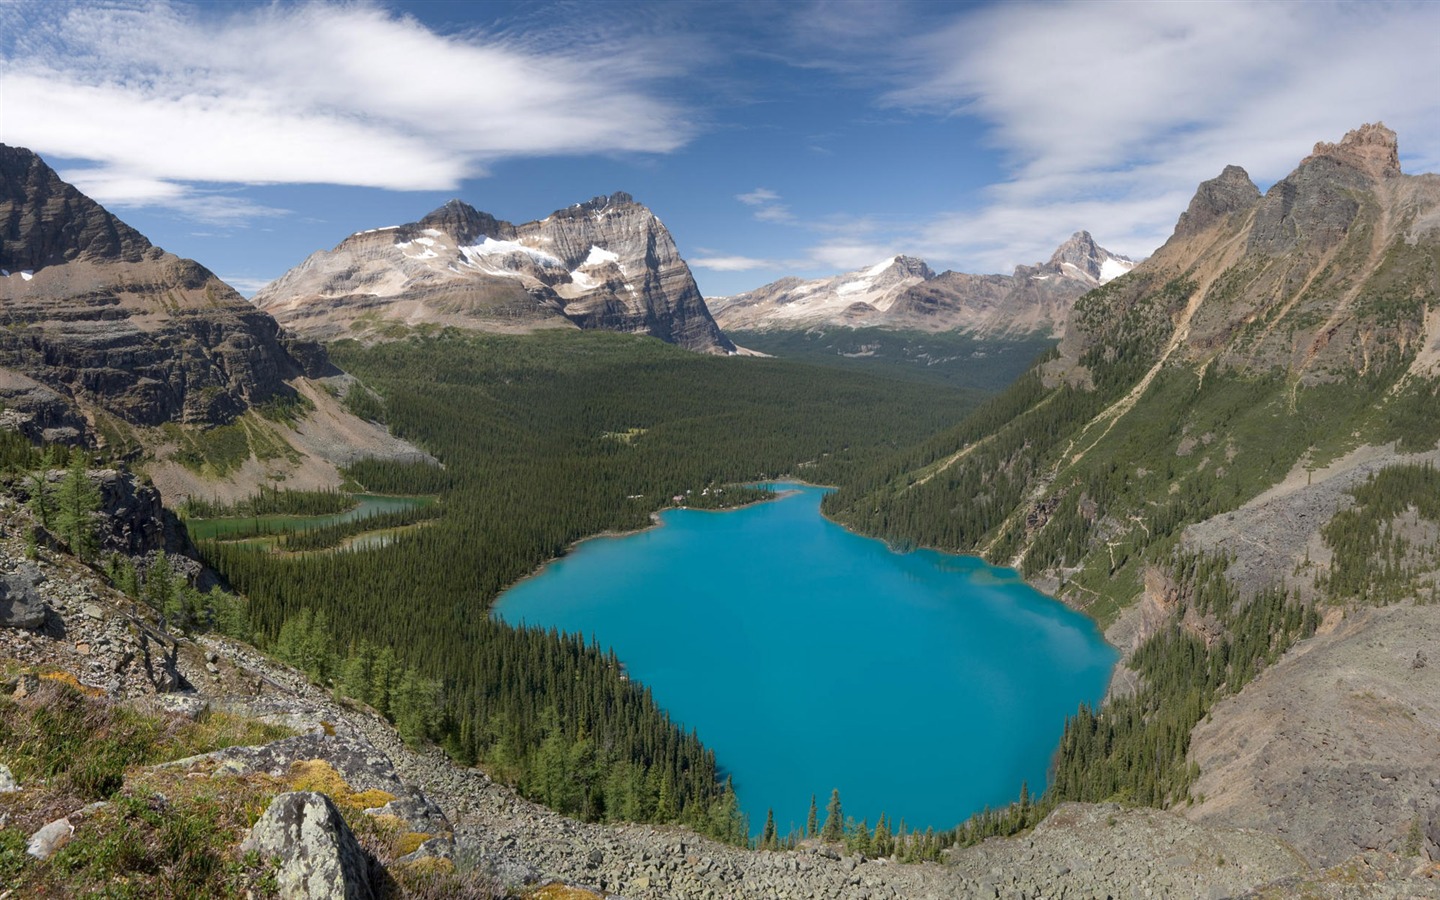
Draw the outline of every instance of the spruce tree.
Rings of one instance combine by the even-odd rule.
[[[774,817],[773,808],[767,809],[767,817],[762,834],[761,849],[770,850],[776,849],[777,845],[777,830]]]
[[[820,836],[827,841],[840,841],[843,836],[843,816],[840,798],[838,789],[832,789],[832,797],[827,805],[826,820]]]
[[[812,794],[807,819],[805,831],[805,837],[812,838],[816,836],[818,832],[818,820],[816,795]]]

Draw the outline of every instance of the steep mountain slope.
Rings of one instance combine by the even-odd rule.
[[[354,233],[330,251],[319,251],[259,292],[252,301],[293,331],[319,340],[381,336],[392,327],[432,324],[501,332],[572,326],[646,334],[701,352],[722,353],[736,349],[714,323],[668,231],[656,216],[625,193],[618,193],[561,210],[542,220],[512,226],[455,199],[415,223]]]
[[[1062,744],[1061,783],[1077,798],[1116,790],[1161,806],[1193,799],[1201,768],[1264,751],[1279,728],[1239,729],[1219,720],[1226,711],[1266,708],[1253,696],[1295,677],[1330,684],[1313,666],[1334,670],[1363,647],[1316,655],[1308,665],[1268,670],[1296,640],[1334,626],[1322,606],[1422,601],[1434,584],[1436,512],[1428,506],[1426,469],[1395,466],[1434,460],[1440,427],[1435,415],[1440,296],[1440,176],[1401,174],[1395,134],[1381,125],[1368,125],[1316,150],[1264,195],[1234,165],[1200,187],[1168,243],[1128,275],[1078,300],[1058,352],[997,401],[925,449],[834,495],[828,510],[842,520],[903,541],[978,552],[1021,567],[1028,577],[1095,616],[1129,658],[1116,678],[1107,715],[1080,719]],[[1312,862],[1329,862],[1369,850],[1401,852],[1424,784],[1440,775],[1433,761],[1373,788],[1386,794],[1362,809],[1319,794],[1356,787],[1344,767],[1359,765],[1354,746],[1321,760],[1329,713],[1292,721],[1286,749],[1290,794],[1266,797],[1263,816],[1236,799],[1256,783],[1203,781],[1205,796],[1226,798],[1201,810],[1208,821],[1248,825],[1313,817],[1300,825]],[[1188,757],[1190,731],[1218,698],[1238,692],[1239,703],[1213,709],[1217,724],[1202,758]],[[1436,737],[1437,726],[1409,683],[1386,678],[1395,706],[1422,710],[1420,729]]]
[[[234,486],[244,494],[265,481],[292,476],[309,485],[339,483],[333,463],[366,454],[420,456],[419,452],[345,413],[328,391],[317,390],[311,378],[337,378],[336,392],[348,384],[317,345],[292,339],[268,316],[198,263],[167,253],[60,178],[46,163],[28,149],[0,146],[0,334],[0,424],[35,438],[109,445],[114,452],[144,449],[153,454],[153,473],[180,494],[210,490],[203,468],[216,432],[229,438],[228,468],[251,468]],[[303,437],[320,421],[346,424],[340,440]],[[171,459],[189,452],[190,466]]]
[[[973,275],[949,271],[937,275],[921,260],[901,255],[868,268],[820,280],[784,279],[736,296],[706,299],[718,323],[729,331],[794,330],[828,326],[879,327],[928,331],[958,331],[986,338],[1055,337],[1062,332],[1072,304],[1083,292],[1127,272],[1135,264],[1098,246],[1087,232],[1081,231],[1061,245],[1046,264],[1018,267],[1012,275]]]
[[[0,403],[35,416],[33,426],[77,437],[87,428],[77,413],[104,411],[134,425],[225,423],[255,404],[294,394],[284,382],[309,368],[315,375],[327,365],[319,352],[291,354],[274,320],[251,307],[240,295],[200,265],[165,252],[65,182],[36,155],[22,148],[0,146],[0,321],[6,326],[0,333]]]

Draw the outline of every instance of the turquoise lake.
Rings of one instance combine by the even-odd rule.
[[[732,775],[743,808],[757,833],[771,807],[781,833],[804,824],[813,793],[822,815],[832,788],[839,788],[845,814],[875,824],[881,811],[912,828],[950,828],[981,808],[1015,801],[1023,781],[1038,794],[1067,716],[1102,697],[1116,656],[1091,621],[1027,586],[1016,573],[970,558],[923,551],[896,554],[882,542],[850,533],[819,514],[824,488],[783,485],[795,491],[780,499],[729,512],[673,510],[660,514],[663,526],[633,535],[589,540],[500,596],[494,613],[508,622],[578,632],[614,650],[632,677],[650,687],[658,703],[714,751],[722,771]]]

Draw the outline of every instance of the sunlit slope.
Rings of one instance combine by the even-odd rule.
[[[1435,409],[1440,262],[1440,177],[1401,175],[1393,131],[1366,125],[1337,144],[1324,144],[1263,196],[1238,166],[1201,185],[1166,245],[1131,273],[1081,298],[1059,350],[981,412],[906,458],[895,460],[831,497],[827,510],[842,521],[899,541],[981,553],[993,561],[1013,563],[1105,621],[1140,592],[1146,563],[1164,558],[1186,526],[1239,507],[1298,468],[1318,466],[1361,444],[1395,445],[1400,452],[1433,448],[1440,435]]]

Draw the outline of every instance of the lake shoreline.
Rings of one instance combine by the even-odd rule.
[[[791,481],[774,484],[776,496],[727,511],[738,516],[665,516],[657,509],[650,527],[603,536],[641,538],[631,547],[608,541],[557,565],[540,568],[549,585],[530,577],[495,602],[492,616],[513,625],[579,634],[609,647],[675,720],[697,729],[729,773],[755,823],[772,803],[780,824],[805,812],[792,795],[841,789],[847,807],[873,815],[887,810],[944,830],[973,811],[1010,802],[1023,781],[1038,789],[1045,781],[1061,725],[1079,703],[1095,703],[1108,681],[1116,654],[1087,617],[1037,591],[1013,570],[993,567],[978,557],[928,552],[896,552],[887,543],[842,527],[818,512],[823,487]],[[894,735],[921,754],[966,759],[974,777],[936,793],[936,785],[911,783],[926,766],[889,773],[857,759],[853,727]],[[956,701],[939,710],[920,692],[893,692],[879,672],[908,673]],[[801,749],[816,742],[836,749],[816,757]],[[823,670],[832,673],[819,681],[795,674]],[[1022,647],[1030,662],[1014,666],[1016,647]],[[669,525],[675,534],[657,533],[656,524]],[[1014,750],[987,758],[1004,743]],[[985,690],[958,690],[963,685],[989,685]],[[777,696],[776,682],[791,686]]]

